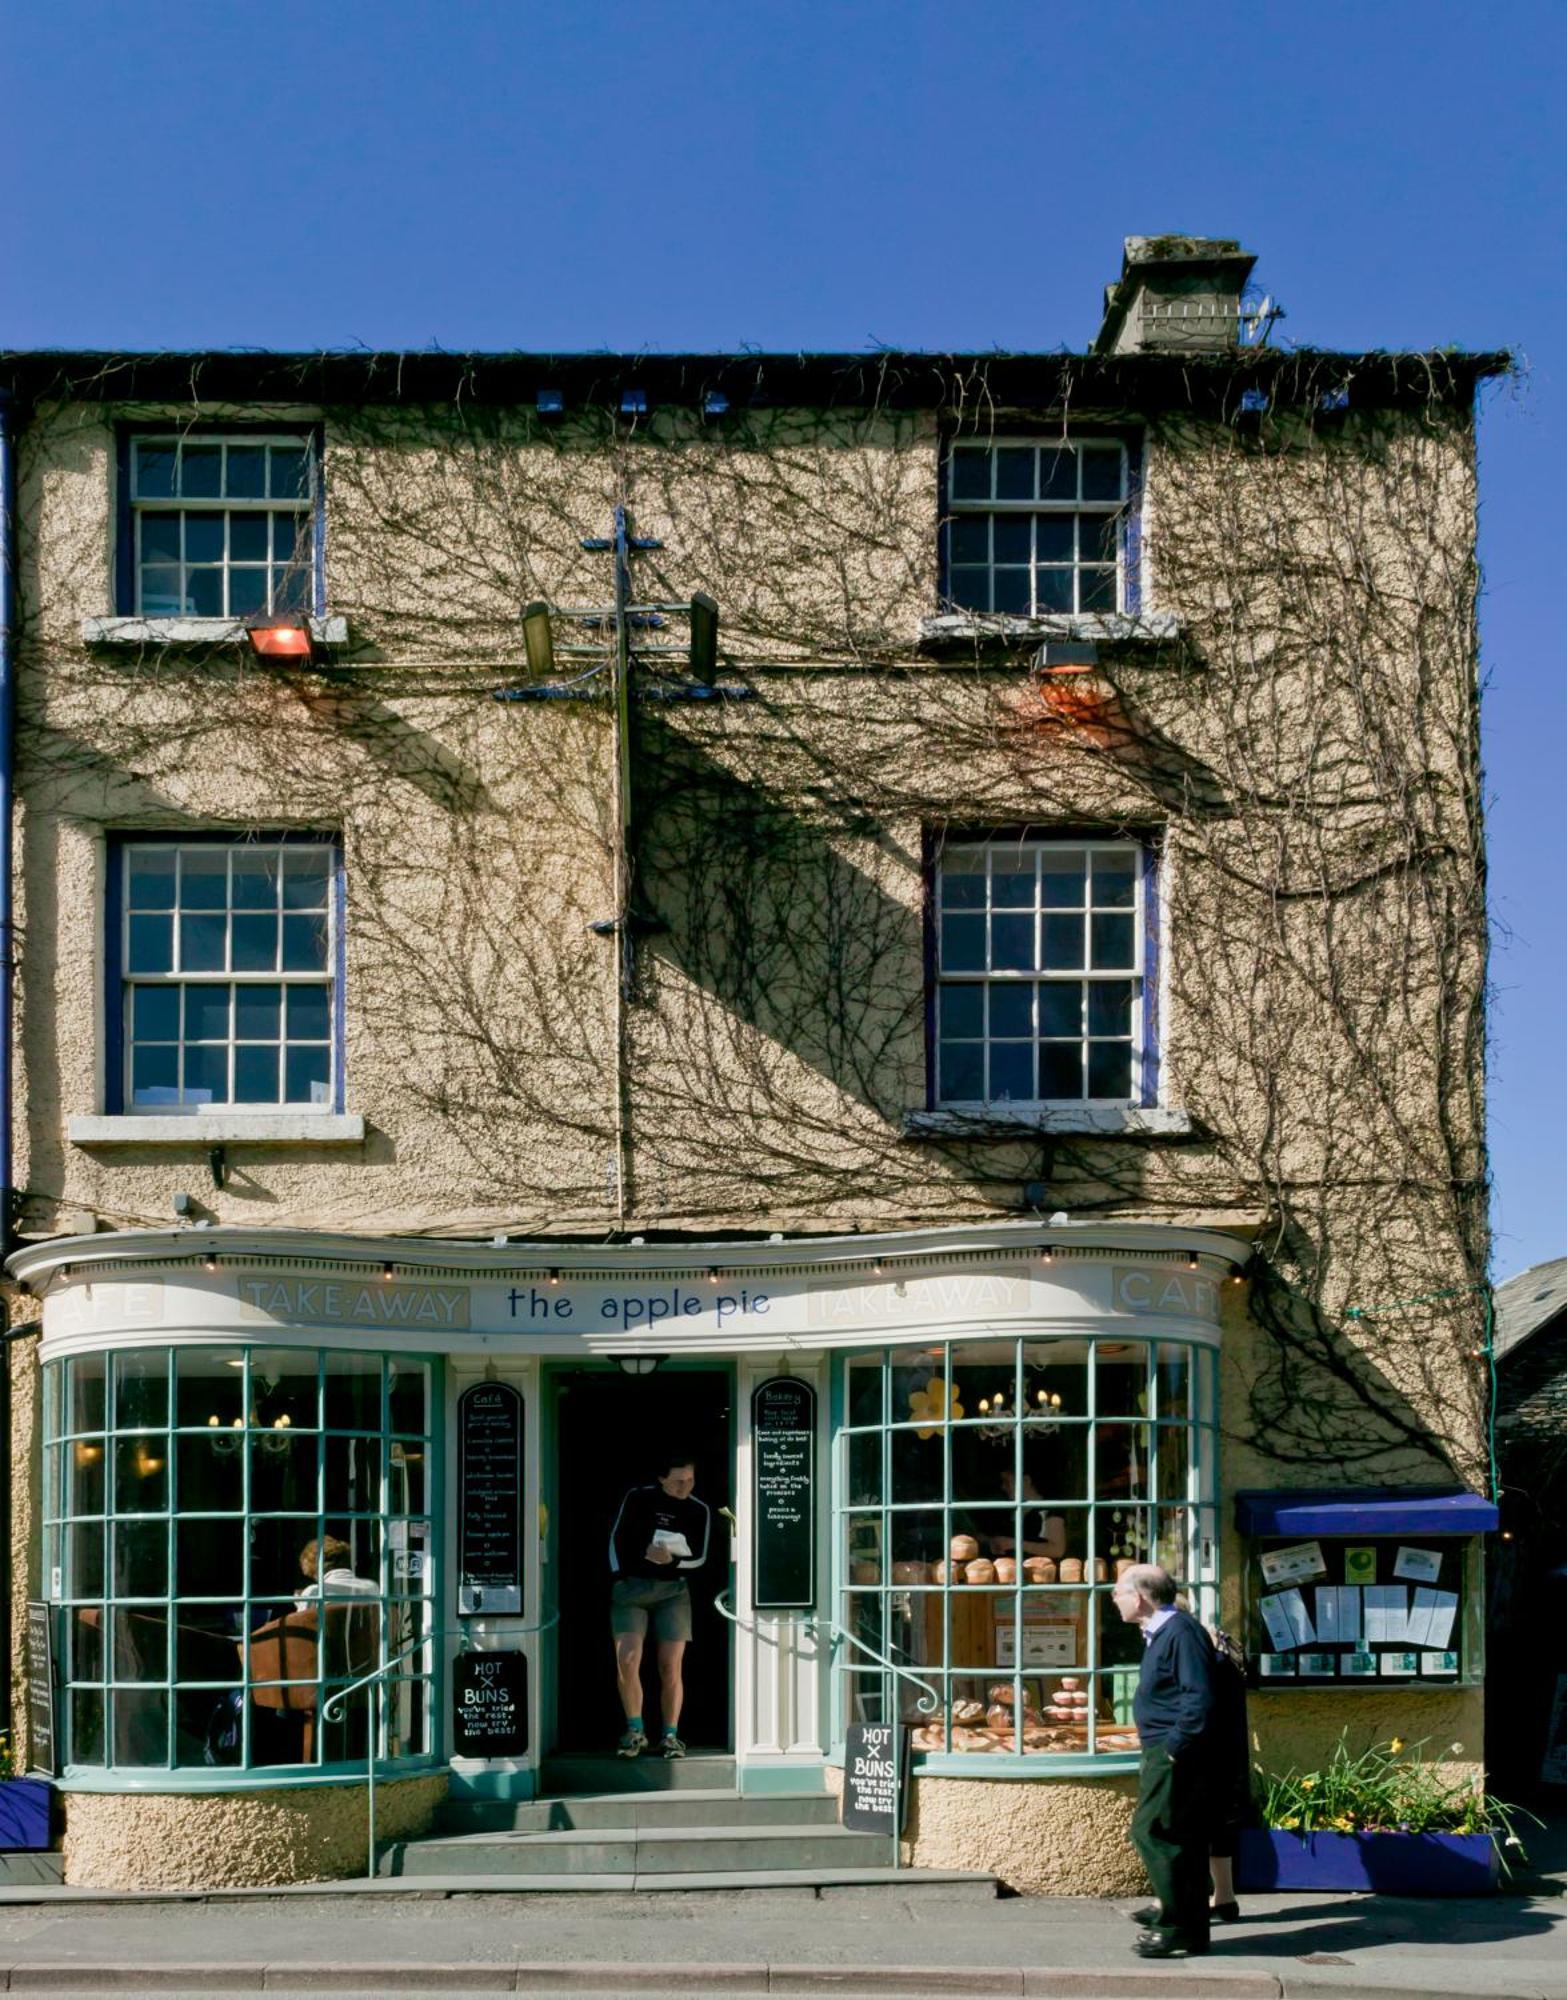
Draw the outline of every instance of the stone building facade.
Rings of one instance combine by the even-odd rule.
[[[16,469],[16,772],[11,1618],[19,1729],[29,1617],[51,1625],[68,1879],[93,1884],[297,1879],[357,1867],[349,1826],[374,1734],[387,1821],[415,1827],[436,1797],[538,1796],[617,1726],[603,1613],[602,1523],[659,1439],[689,1448],[734,1534],[705,1571],[691,1674],[692,1744],[734,1761],[741,1796],[834,1788],[849,1726],[898,1715],[912,1728],[911,1859],[986,1867],[1035,1892],[1127,1887],[1134,1653],[1108,1602],[1117,1563],[1154,1555],[1260,1655],[1252,1722],[1263,1762],[1312,1757],[1347,1725],[1480,1750],[1480,1515],[1421,1512],[1488,1489],[1484,1392],[1483,864],[1476,734],[1474,393],[1500,356],[1328,354],[1245,345],[1237,245],[1138,238],[1088,354],[833,357],[3,356]],[[1275,1630],[1288,1590],[1339,1592],[1350,1547],[1391,1588],[1402,1542],[1429,1544],[1448,1617],[1371,1631]],[[813,1391],[793,1534],[796,1602],[780,1603],[763,1530],[766,1396],[783,1379]],[[501,1382],[520,1392],[516,1518],[483,1558],[466,1392]],[[527,1747],[485,1757],[455,1739],[458,1663],[486,1650],[526,1657]],[[354,1609],[309,1594],[300,1550],[331,1537],[365,1591]],[[1353,1511],[1297,1531],[1313,1492]]]

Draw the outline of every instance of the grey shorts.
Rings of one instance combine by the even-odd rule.
[[[692,1634],[692,1615],[689,1591],[685,1580],[661,1580],[627,1577],[613,1580],[611,1599],[611,1625],[615,1636],[631,1635],[646,1636],[651,1621],[654,1638],[659,1641],[690,1641]]]

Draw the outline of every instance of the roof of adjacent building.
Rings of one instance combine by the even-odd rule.
[[[1497,1287],[1495,1294],[1494,1352],[1499,1359],[1511,1353],[1563,1311],[1567,1311],[1567,1256],[1534,1265]]]
[[[1513,363],[1507,352],[1344,352],[1251,346],[1207,354],[1089,354],[1070,352],[951,352],[631,354],[348,350],[296,353],[243,350],[139,353],[107,350],[0,350],[0,387],[24,401],[64,398],[113,402],[283,401],[319,405],[470,402],[498,405],[532,402],[541,389],[562,391],[566,408],[617,404],[625,391],[641,390],[650,406],[696,406],[716,392],[733,408],[811,407],[935,409],[1054,408],[1064,403],[1136,410],[1178,406],[1221,415],[1235,411],[1243,391],[1260,389],[1280,405],[1313,405],[1325,391],[1348,388],[1350,408],[1469,403],[1479,380],[1506,373]]]

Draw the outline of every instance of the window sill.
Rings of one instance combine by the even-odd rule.
[[[131,1145],[207,1146],[236,1143],[271,1145],[359,1145],[365,1138],[365,1121],[361,1115],[303,1111],[245,1113],[229,1109],[185,1115],[76,1115],[68,1119],[68,1138],[72,1144],[84,1147]]]
[[[920,646],[933,652],[949,646],[968,646],[988,642],[1037,645],[1052,639],[1132,645],[1166,643],[1182,637],[1181,621],[1171,612],[1153,612],[1141,614],[1054,614],[1030,617],[957,612],[925,617],[919,623]]]
[[[81,641],[90,646],[219,646],[246,643],[247,626],[244,620],[193,617],[151,618],[136,616],[100,616],[84,618],[81,627]],[[315,644],[326,647],[341,647],[348,643],[347,618],[339,616],[310,617],[309,623]]]
[[[1181,1139],[1193,1135],[1196,1126],[1190,1112],[1174,1107],[1146,1106],[1067,1106],[1016,1109],[978,1108],[970,1110],[950,1108],[906,1112],[902,1122],[906,1138],[1014,1138],[1022,1134],[1105,1136]]]

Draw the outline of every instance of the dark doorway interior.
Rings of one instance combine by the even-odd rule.
[[[694,1458],[697,1470],[696,1495],[713,1510],[713,1531],[704,1568],[689,1573],[695,1634],[685,1656],[685,1704],[681,1733],[693,1751],[731,1748],[732,1629],[712,1605],[729,1581],[729,1532],[717,1510],[731,1504],[731,1376],[724,1370],[674,1370],[636,1377],[609,1371],[573,1371],[557,1377],[554,1403],[557,1419],[553,1551],[554,1587],[560,1610],[557,1641],[557,1751],[607,1752],[624,1726],[616,1691],[609,1618],[608,1548],[613,1522],[625,1491],[652,1478],[652,1457],[665,1441]],[[645,1714],[652,1735],[660,1710],[652,1641],[644,1655]]]

